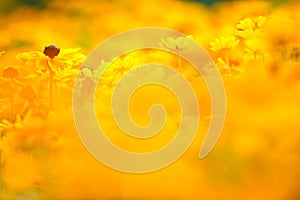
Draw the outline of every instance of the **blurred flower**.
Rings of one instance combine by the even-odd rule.
[[[19,75],[17,70],[16,69],[12,67],[7,67],[9,68],[4,69],[3,74],[4,79],[1,79],[0,77],[0,85],[2,86],[0,89],[0,98],[2,97],[9,98],[10,112],[10,120],[13,122],[15,118],[15,97],[18,91],[18,90],[21,86],[20,83],[22,82],[18,82],[16,79]]]
[[[250,18],[248,17],[239,21],[240,22],[236,25],[236,29],[234,33],[237,36],[247,39],[255,37],[257,37],[259,33],[261,33],[266,23],[267,19],[265,16],[260,16],[256,18]]]
[[[0,122],[0,134],[2,134],[6,132],[10,131],[17,128],[21,128],[23,125],[23,123],[21,118],[18,114],[15,122],[12,122],[5,119],[2,119]],[[0,150],[1,152],[1,148]]]
[[[299,48],[300,44],[299,35],[295,34],[295,30],[297,30],[299,26],[299,20],[295,19],[295,16],[292,16],[291,13],[284,10],[278,9],[280,10],[275,11],[270,15],[270,19],[265,29],[265,33],[266,35],[265,39],[266,41],[272,49],[269,53],[270,53],[274,61],[283,63],[284,62],[295,61],[295,53],[293,49]]]
[[[6,78],[14,78],[18,77],[18,72],[15,68],[11,67],[6,68],[3,72],[3,77]]]
[[[118,58],[112,61],[112,63],[107,70],[109,72],[111,72],[111,75],[115,75],[118,74],[122,76],[123,75],[127,72],[134,67],[135,67],[137,59],[131,56],[126,56],[122,59]]]
[[[185,37],[183,36],[177,37],[176,39],[171,37],[169,37],[165,39],[161,39],[161,42],[158,44],[162,47],[168,49],[172,51],[176,51],[174,52],[179,53],[182,51],[183,51],[188,48],[188,44],[189,40],[190,39],[194,37],[190,35]]]
[[[212,42],[210,42],[210,46],[212,47],[209,49],[215,52],[220,52],[228,51],[232,49],[238,45],[239,41],[239,40],[232,36],[230,37],[223,37],[217,38]]]
[[[217,54],[217,65],[223,74],[231,74],[231,73],[234,67],[235,68],[237,67],[232,64],[232,59],[230,56],[234,48],[239,44],[239,40],[237,39],[233,36],[229,37],[224,37],[216,38],[215,41],[211,42],[210,43],[211,48],[209,49],[211,50]]]
[[[32,155],[20,152],[15,154],[11,155],[9,159],[5,160],[5,164],[3,168],[3,176],[4,182],[9,188],[13,188],[15,190],[24,190],[29,188],[33,186],[39,185],[43,180],[41,168],[38,163],[37,161]],[[21,166],[22,170],[19,170]]]
[[[190,39],[194,37],[190,35],[188,36],[181,36],[176,38],[169,37],[165,39],[161,39],[159,45],[162,47],[167,49],[171,51],[175,51],[177,55],[177,66],[179,71],[182,72],[183,70],[181,55],[180,55],[182,51],[183,51],[188,48],[190,40]]]
[[[87,104],[85,103],[90,103],[91,99],[92,94],[93,96],[93,91],[97,85],[98,75],[100,76],[100,74],[95,75],[97,74],[93,73],[98,70],[94,70],[92,67],[84,65],[80,69],[80,71],[77,77],[76,85],[73,87],[76,88],[76,97],[74,98],[78,98],[78,101],[80,101],[82,105]]]
[[[249,61],[254,61],[257,63],[264,64],[265,58],[269,56],[270,48],[269,46],[264,39],[258,38],[252,38],[254,39],[249,39],[245,41],[244,45],[245,55],[244,53],[244,58]]]
[[[222,58],[218,57],[217,60],[216,65],[220,71],[221,73],[222,74],[226,76],[231,75],[236,75],[241,73],[245,71],[240,67],[233,65],[235,64],[230,64],[230,67]]]
[[[117,58],[110,63],[103,64],[105,65],[109,65],[105,71],[104,71],[102,76],[101,79],[102,80],[101,83],[107,85],[105,86],[114,87],[123,75],[135,67],[138,66],[138,61],[136,57],[129,55],[127,55],[123,58]],[[97,75],[97,73],[94,74]]]

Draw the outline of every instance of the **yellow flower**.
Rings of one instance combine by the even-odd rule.
[[[217,38],[212,42],[210,42],[210,46],[212,47],[209,49],[215,52],[221,52],[230,50],[237,46],[239,42],[239,40],[232,36],[230,37],[223,37]]]
[[[266,24],[267,18],[263,16],[260,16],[256,18],[250,18],[248,17],[239,21],[240,22],[236,25],[236,29],[234,33],[237,36],[247,39],[252,38],[257,36],[257,34],[261,32]]]
[[[17,59],[23,62],[23,68],[29,68],[30,70],[25,69],[30,75],[34,72],[38,73],[42,72],[44,73],[48,71],[49,73],[49,108],[52,109],[53,107],[53,97],[55,84],[55,80],[60,80],[61,83],[63,79],[68,79],[65,81],[70,82],[70,77],[75,77],[77,69],[85,59],[85,55],[79,52],[80,48],[72,49],[63,49],[61,50],[54,45],[50,45],[44,48],[43,53],[38,51],[21,53],[17,55]],[[64,82],[63,85],[67,85]]]
[[[6,52],[4,51],[0,51],[0,56]]]
[[[47,47],[46,46],[44,52],[34,51],[21,53],[16,56],[16,58],[22,62],[25,67],[34,67],[33,71],[38,72],[46,72],[47,70],[51,70],[52,72],[56,72],[57,70],[66,68],[67,67],[75,68],[80,66],[80,64],[84,61],[85,57],[86,56],[81,53],[79,53],[80,48],[68,49],[64,49],[58,50],[58,48],[54,49],[54,45],[51,45]]]

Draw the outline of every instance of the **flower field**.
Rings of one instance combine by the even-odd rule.
[[[118,0],[80,1],[71,0],[59,1],[24,1],[12,0],[0,5],[0,195],[0,199],[145,199],[250,199],[295,200],[300,199],[300,119],[300,41],[298,31],[300,24],[300,1],[219,1],[212,4],[183,0],[149,1]],[[117,171],[102,164],[89,153],[80,140],[73,117],[72,102],[74,85],[76,76],[81,84],[83,96],[90,96],[90,87],[96,86],[95,105],[97,118],[109,139],[120,148],[139,153],[154,151],[162,147],[175,136],[180,120],[180,107],[174,94],[162,87],[146,86],[134,93],[129,103],[129,108],[132,118],[137,124],[146,125],[150,122],[148,111],[152,104],[162,104],[167,112],[167,119],[164,127],[159,134],[146,141],[126,136],[115,124],[110,104],[114,88],[123,75],[140,65],[151,62],[163,63],[176,70],[189,81],[196,94],[200,110],[200,120],[196,138],[183,156],[170,166],[151,173],[133,174]],[[90,52],[104,40],[123,31],[145,27],[162,27],[182,32],[203,46],[221,73],[226,91],[226,118],[222,134],[211,153],[202,160],[197,157],[212,116],[210,97],[202,76],[186,60],[165,51],[146,49],[134,51],[108,62],[102,60],[100,65],[110,65],[98,83],[97,79],[100,75],[96,70],[83,64]],[[169,47],[180,41],[162,39],[162,45]],[[156,74],[160,79],[163,73],[158,69],[145,74]]]

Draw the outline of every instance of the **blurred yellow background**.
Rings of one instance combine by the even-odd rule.
[[[298,31],[300,24],[300,1],[221,1],[205,4],[200,2],[164,0],[142,1],[125,0],[77,1],[73,0],[57,1],[15,1],[1,2],[0,9],[0,129],[1,136],[0,147],[0,199],[249,199],[300,200],[300,144],[300,127],[299,123],[300,103],[300,43]],[[129,29],[149,26],[168,28],[190,35],[206,49],[213,59],[222,74],[227,96],[227,117],[221,137],[212,152],[203,160],[198,160],[198,152],[210,119],[210,104],[207,90],[200,77],[194,77],[188,67],[188,63],[183,61],[182,65],[187,67],[182,72],[197,91],[201,114],[201,120],[197,137],[186,153],[175,163],[159,171],[140,175],[122,173],[109,168],[94,159],[82,145],[76,131],[72,114],[72,91],[74,79],[82,62],[91,50],[102,41],[115,34]],[[176,130],[178,105],[172,94],[149,87],[135,94],[135,99],[131,106],[133,117],[139,124],[148,123],[143,113],[157,98],[159,103],[165,104],[171,117],[166,128],[170,135],[164,135],[158,140],[139,147],[137,141],[128,142],[111,123],[107,106],[112,89],[116,81],[113,72],[108,71],[106,81],[98,84],[99,99],[96,103],[98,118],[111,133],[108,135],[115,143],[128,150],[139,151],[154,150],[172,137],[173,129]],[[151,60],[159,60],[178,69],[176,57],[157,51],[142,51],[135,54],[139,64]],[[54,60],[43,54],[44,47],[54,43],[61,50]],[[125,55],[114,69],[118,72],[120,66],[124,67]],[[148,100],[145,104],[137,102]],[[166,99],[159,99],[163,94]],[[83,73],[91,73],[88,69]]]

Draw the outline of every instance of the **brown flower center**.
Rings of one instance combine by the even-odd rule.
[[[50,46],[46,46],[43,52],[45,55],[52,59],[59,54],[60,50],[59,48],[54,45],[48,45]]]

